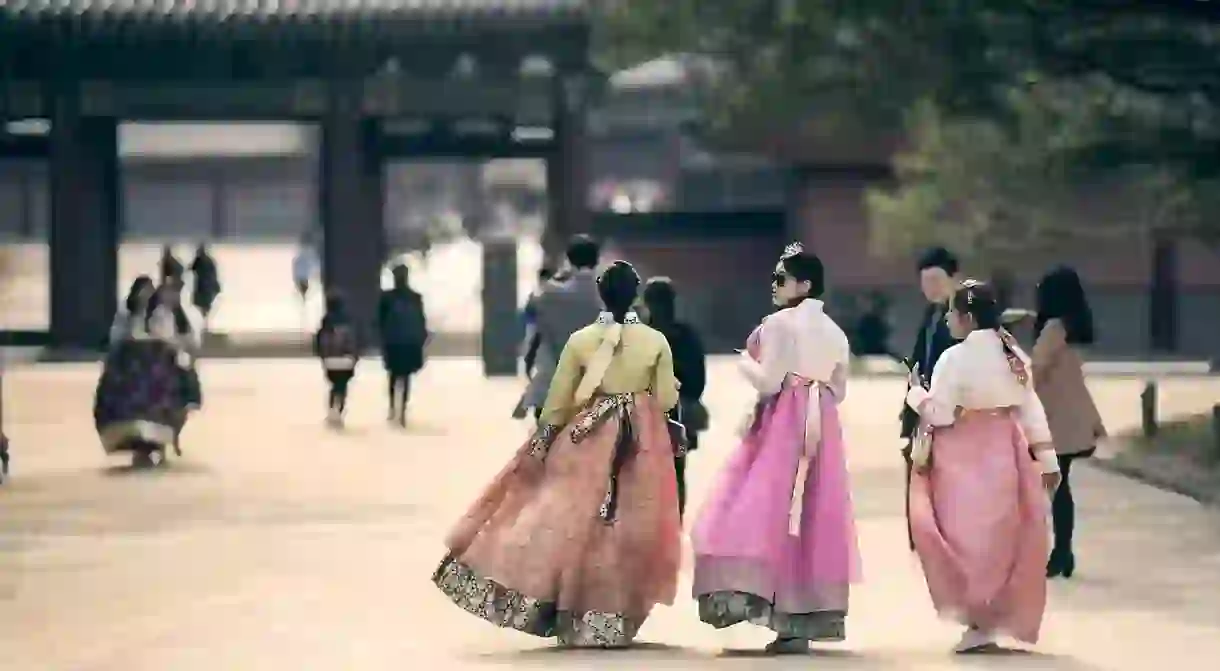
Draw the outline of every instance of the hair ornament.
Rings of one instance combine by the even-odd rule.
[[[974,296],[974,289],[982,284],[980,281],[973,279],[966,279],[960,284],[966,291],[966,299],[967,305],[973,305]]]
[[[798,242],[793,242],[785,247],[781,256],[781,261],[791,258],[803,253],[804,249],[802,243]]]

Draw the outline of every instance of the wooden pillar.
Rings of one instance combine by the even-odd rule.
[[[812,247],[811,241],[807,239],[807,234],[805,220],[805,213],[809,191],[809,179],[806,171],[797,166],[788,168],[785,172],[784,183],[784,213],[784,234],[785,244],[791,241],[799,241]]]
[[[518,296],[518,286],[517,241],[512,238],[485,239],[482,245],[483,258],[482,307],[483,324],[481,342],[481,352],[485,376],[515,376],[518,371],[519,349],[522,335],[521,331]]]
[[[18,215],[20,219],[20,232],[23,239],[32,241],[37,233],[34,218],[34,179],[27,167],[23,165],[18,172]]]
[[[553,99],[553,121],[555,148],[547,162],[547,191],[549,206],[547,226],[543,244],[547,260],[553,264],[559,259],[569,238],[577,233],[588,233],[591,229],[591,215],[588,205],[589,183],[589,140],[587,130],[588,90],[589,86],[586,76],[577,75],[557,78]]]
[[[212,169],[208,180],[209,184],[211,211],[211,238],[218,241],[226,237],[233,232],[228,218],[229,209],[228,204],[229,197],[228,192],[228,181],[224,170],[218,166]]]
[[[68,349],[98,349],[104,346],[117,304],[117,259],[120,213],[118,169],[117,124],[113,118],[86,117],[81,114],[80,99],[76,87],[63,87],[54,94],[50,136],[50,272],[51,278],[50,339],[53,346]]]
[[[360,110],[360,88],[358,80],[332,82],[328,109],[321,126],[319,185],[319,212],[323,233],[323,279],[327,291],[337,290],[345,296],[352,318],[370,337],[375,334],[376,310],[379,296],[381,271],[386,247],[383,220],[383,187],[381,158],[378,149],[375,122],[362,116]]]
[[[1152,351],[1160,353],[1172,353],[1178,350],[1178,273],[1177,250],[1175,242],[1166,235],[1159,234],[1154,237],[1152,253],[1152,274],[1149,298],[1148,327],[1149,339]]]

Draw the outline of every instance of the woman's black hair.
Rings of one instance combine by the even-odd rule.
[[[642,299],[648,311],[650,321],[654,323],[672,323],[676,317],[676,291],[671,279],[667,277],[653,277],[646,282],[642,293]]]
[[[146,329],[151,330],[151,319],[157,309],[163,305],[164,301],[163,293],[168,287],[164,284],[153,293],[148,302],[144,316]],[[192,327],[180,300],[172,310],[175,330],[178,335],[184,335],[192,332]],[[180,285],[174,289],[181,291]]]
[[[995,292],[989,284],[975,280],[966,280],[955,292],[952,298],[951,305],[954,311],[968,315],[973,318],[977,328],[982,329],[995,330],[1001,327],[1001,313]]]
[[[124,304],[128,315],[134,315],[139,311],[141,307],[140,303],[141,299],[140,295],[145,289],[155,287],[152,279],[147,275],[140,275],[133,280],[126,297]]]
[[[1094,320],[1079,276],[1075,270],[1065,265],[1052,270],[1039,281],[1036,291],[1036,307],[1035,336],[1039,335],[1047,322],[1052,319],[1059,319],[1064,326],[1067,342],[1073,344],[1092,344],[1095,339]]]
[[[639,276],[632,265],[625,261],[619,260],[610,265],[598,278],[597,283],[600,298],[616,322],[622,323],[633,305],[638,295],[640,280]]]
[[[959,261],[955,255],[947,249],[943,247],[934,247],[925,251],[919,258],[916,265],[919,272],[929,268],[941,268],[948,276],[953,276],[959,271],[960,267]]]
[[[995,291],[989,284],[968,278],[956,291],[951,300],[952,309],[957,312],[969,315],[973,318],[977,329],[995,331],[999,338],[1010,369],[1019,382],[1024,386],[1029,380],[1029,372],[1022,357],[1019,353],[1016,339],[1001,326],[1001,312]]]
[[[786,256],[780,261],[785,273],[798,282],[810,282],[809,298],[821,298],[825,291],[825,276],[824,267],[819,257],[811,252],[803,251]]]

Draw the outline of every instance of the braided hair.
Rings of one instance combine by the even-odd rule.
[[[636,301],[641,281],[639,275],[631,264],[625,261],[617,260],[603,271],[597,280],[597,286],[600,298],[617,323],[622,323]]]
[[[995,292],[989,284],[977,280],[966,279],[955,292],[951,300],[951,306],[954,311],[971,317],[977,329],[995,331],[1000,339],[1010,370],[1023,386],[1029,382],[1029,372],[1016,340],[1001,324],[1001,312]]]

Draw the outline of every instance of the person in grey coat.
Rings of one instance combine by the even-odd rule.
[[[576,235],[570,242],[565,253],[569,272],[561,274],[546,283],[542,289],[532,300],[539,345],[534,362],[534,371],[519,406],[532,409],[537,419],[545,401],[561,352],[572,334],[596,320],[602,308],[596,282],[596,272],[600,255],[600,245],[588,235]]]

